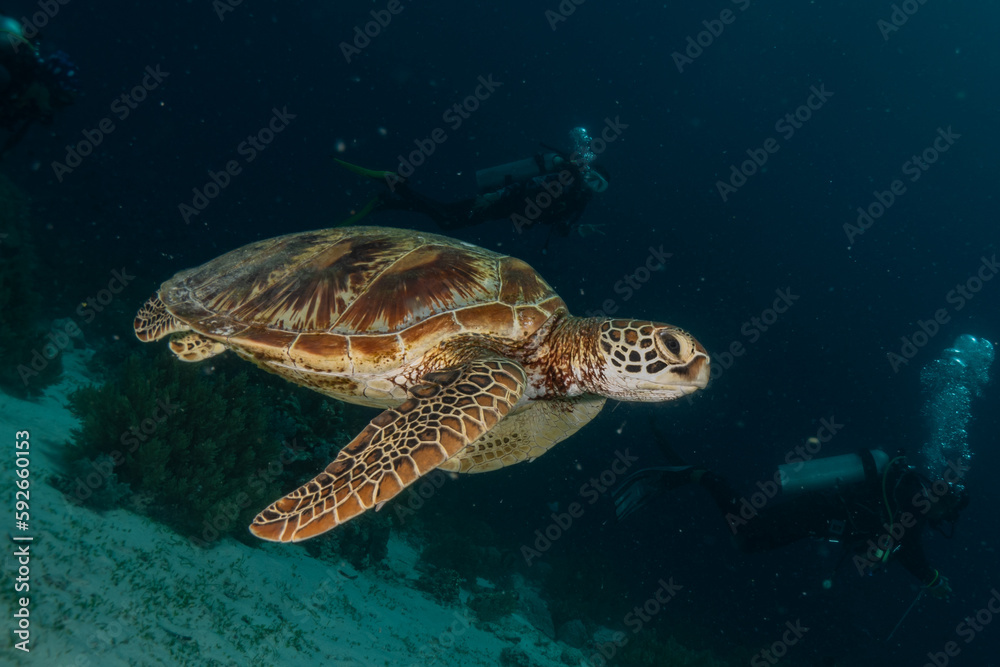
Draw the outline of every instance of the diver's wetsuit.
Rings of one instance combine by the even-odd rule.
[[[74,66],[63,52],[56,52],[45,58],[40,57],[28,46],[24,44],[15,55],[0,58],[0,66],[6,70],[7,85],[0,89],[0,128],[11,133],[0,149],[0,156],[18,143],[32,123],[50,124],[56,111],[68,106],[73,102],[76,92],[73,79]]]
[[[924,585],[932,584],[938,573],[926,561],[921,540],[921,533],[926,523],[925,504],[915,505],[913,501],[923,495],[924,489],[920,476],[899,459],[891,464],[886,479],[886,495],[893,512],[890,519],[883,497],[881,476],[835,491],[806,493],[792,500],[766,505],[757,511],[734,491],[726,479],[712,472],[706,472],[699,481],[720,508],[742,552],[755,552],[773,549],[807,538],[826,538],[843,542],[858,571],[865,574],[883,562],[879,550],[888,547],[890,559],[899,562]],[[913,518],[904,521],[904,513],[909,513]],[[893,537],[888,529],[895,525]]]
[[[566,237],[583,213],[593,194],[577,170],[566,170],[570,173],[547,173],[519,182],[513,182],[493,192],[452,202],[440,202],[417,192],[404,181],[397,182],[390,193],[376,206],[376,210],[402,210],[420,213],[429,217],[445,230],[461,229],[504,218],[511,218],[520,229],[526,223],[516,224],[525,219],[529,225],[548,224],[558,234]],[[529,205],[537,208],[539,212],[533,220],[530,216]]]

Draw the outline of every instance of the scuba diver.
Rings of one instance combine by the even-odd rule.
[[[0,128],[8,132],[8,137],[0,148],[0,158],[16,145],[25,135],[33,123],[51,124],[55,113],[73,103],[77,91],[74,85],[76,69],[63,52],[58,51],[46,57],[41,56],[37,46],[25,37],[21,24],[11,17],[0,15]]]
[[[849,556],[860,574],[870,574],[894,560],[910,572],[934,598],[945,599],[952,592],[948,580],[929,564],[922,549],[921,532],[928,526],[951,538],[958,515],[969,503],[969,495],[960,482],[965,471],[954,465],[936,482],[919,473],[901,453],[890,459],[884,451],[876,449],[840,456],[782,464],[773,481],[758,484],[760,491],[743,498],[723,477],[707,469],[693,466],[673,466],[642,469],[629,477],[613,493],[618,520],[622,520],[664,492],[688,484],[698,484],[708,492],[730,528],[736,546],[743,554],[771,550],[808,538],[819,538],[844,544],[844,559]],[[820,442],[812,437],[807,446],[810,452],[819,448]],[[785,501],[772,500],[780,485]]]
[[[919,468],[909,464],[902,451],[892,458],[879,449],[826,458],[810,458],[822,447],[818,439],[810,438],[804,451],[796,447],[797,460],[790,455],[772,480],[757,484],[759,491],[741,498],[725,478],[705,468],[685,465],[654,429],[657,439],[672,466],[638,470],[613,492],[617,517],[622,520],[660,494],[687,484],[698,484],[707,491],[725,519],[737,547],[745,553],[775,549],[806,538],[820,538],[842,543],[859,574],[869,574],[892,561],[898,562],[924,585],[910,610],[925,592],[943,600],[952,592],[948,580],[928,563],[922,547],[922,531],[929,527],[950,538],[959,515],[970,503],[964,480],[972,457],[967,437],[972,401],[983,393],[995,355],[991,341],[963,333],[940,356],[922,367],[920,378],[925,398],[922,412],[930,427],[928,440],[917,450]],[[787,500],[774,502],[779,490]]]
[[[543,224],[550,227],[550,231],[566,237],[574,228],[582,235],[599,230],[598,226],[577,224],[594,194],[604,192],[608,186],[608,174],[601,166],[591,164],[595,156],[589,148],[591,139],[583,128],[575,128],[571,133],[577,149],[570,155],[548,147],[547,151],[522,160],[477,171],[478,195],[451,202],[442,202],[417,192],[405,178],[394,172],[369,170],[338,160],[340,164],[363,176],[384,181],[388,188],[369,202],[363,209],[341,224],[353,224],[373,211],[398,210],[415,212],[425,215],[447,231],[475,226],[490,221],[509,218],[519,233],[526,227]]]

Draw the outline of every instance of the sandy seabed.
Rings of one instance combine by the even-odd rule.
[[[0,433],[11,444],[17,431],[30,431],[30,523],[27,532],[14,529],[15,460],[13,447],[0,463],[0,478],[10,503],[0,598],[5,627],[0,644],[0,663],[65,667],[136,665],[282,665],[384,666],[407,665],[499,666],[501,651],[512,646],[523,652],[539,667],[580,663],[581,653],[544,635],[517,613],[481,630],[472,611],[462,604],[446,608],[415,588],[417,550],[393,534],[385,569],[357,571],[347,563],[331,564],[308,556],[302,547],[267,543],[256,549],[228,539],[208,550],[195,547],[178,534],[140,514],[120,509],[101,513],[73,503],[45,481],[56,472],[57,453],[78,423],[66,406],[68,393],[89,381],[84,371],[86,353],[66,353],[63,380],[34,403],[0,394]],[[19,564],[13,535],[31,536],[27,592],[15,592]],[[17,611],[20,597],[29,597],[29,653],[16,649]]]

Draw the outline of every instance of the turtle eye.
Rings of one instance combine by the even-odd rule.
[[[660,335],[660,336],[667,350],[672,354],[679,355],[681,350],[681,345],[679,340],[672,334],[665,332]]]

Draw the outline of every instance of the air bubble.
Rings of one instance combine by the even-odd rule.
[[[927,364],[921,371],[921,384],[926,397],[923,413],[928,423],[930,437],[920,451],[925,473],[932,479],[938,479],[949,465],[967,469],[973,456],[967,441],[967,426],[971,416],[971,400],[980,396],[989,379],[989,371],[994,358],[994,348],[990,341],[963,334],[957,338],[952,348],[945,349],[941,357]],[[965,485],[960,481],[955,485],[960,488]]]

